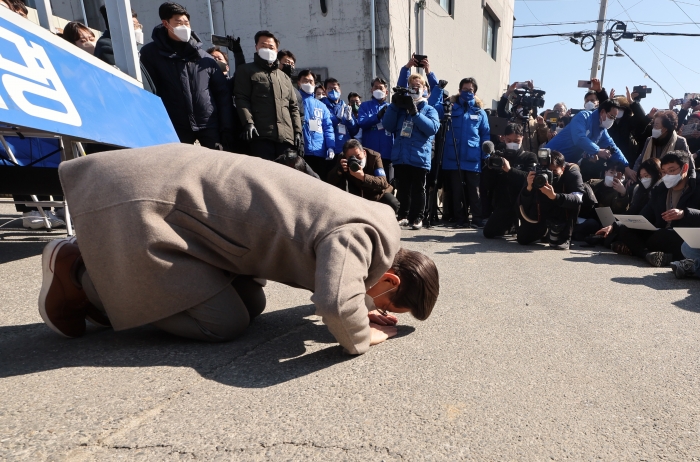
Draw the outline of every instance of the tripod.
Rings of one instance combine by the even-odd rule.
[[[427,212],[424,219],[424,227],[429,228],[433,226],[433,220],[437,218],[437,187],[439,176],[442,170],[443,159],[447,136],[447,131],[451,132],[453,144],[455,152],[458,174],[460,179],[463,207],[467,206],[465,189],[466,185],[461,169],[460,158],[458,150],[452,122],[452,103],[446,98],[443,103],[444,115],[441,121],[440,128],[436,136],[435,151],[435,156],[434,161],[437,161],[437,166],[430,191],[428,202]]]

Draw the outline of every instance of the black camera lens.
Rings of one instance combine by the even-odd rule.
[[[352,172],[356,172],[362,169],[361,164],[359,160],[354,156],[352,156],[347,159],[347,163],[348,167]]]
[[[537,174],[534,179],[533,182],[533,186],[538,189],[543,187],[547,185],[548,181],[547,175],[543,174]]]

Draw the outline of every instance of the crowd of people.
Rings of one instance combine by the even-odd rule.
[[[696,186],[695,160],[700,149],[700,113],[697,99],[672,100],[668,109],[645,111],[640,102],[646,94],[636,88],[621,95],[603,88],[595,78],[571,109],[563,101],[546,110],[532,82],[515,82],[506,89],[495,110],[484,108],[475,78],[464,77],[451,97],[445,88],[447,82],[438,80],[427,58],[413,58],[402,68],[395,88],[381,76],[374,79],[367,90],[372,96],[365,102],[357,92],[343,93],[342,82],[332,76],[322,80],[309,69],[298,71],[296,57],[271,31],[260,31],[254,36],[255,56],[247,63],[239,39],[228,38],[234,64],[226,50],[215,46],[204,51],[202,42],[190,26],[190,14],[179,4],[168,2],[159,6],[160,23],[152,30],[152,41],[140,48],[144,87],[162,100],[181,142],[254,156],[287,165],[354,194],[393,207],[400,226],[417,230],[440,222],[446,226],[483,229],[485,239],[513,235],[524,245],[542,241],[555,249],[568,250],[573,240],[609,247],[618,254],[642,257],[653,266],[671,266],[677,277],[700,275],[700,249],[691,249],[673,229],[700,227],[700,191]],[[111,65],[115,64],[108,29],[98,38],[84,25],[73,21],[66,26],[60,36]],[[596,208],[609,208],[613,214],[643,216],[656,230],[634,229],[617,221],[605,226]],[[142,27],[134,13],[134,28],[143,43]],[[19,0],[0,0],[16,11]],[[501,128],[492,131],[490,122],[496,117]]]

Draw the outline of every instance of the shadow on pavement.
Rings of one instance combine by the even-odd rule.
[[[345,354],[325,326],[304,318],[313,313],[313,305],[304,305],[288,309],[264,313],[251,324],[242,337],[231,342],[214,344],[193,341],[176,337],[149,326],[118,332],[90,327],[85,336],[77,339],[61,338],[42,323],[0,327],[0,378],[24,375],[70,367],[144,367],[165,366],[194,368],[202,377],[227,385],[244,388],[263,388],[290,381],[352,359],[354,357]],[[400,326],[397,338],[410,334],[415,329],[410,326]],[[307,345],[314,349],[324,346],[319,350],[306,354]]]
[[[680,308],[691,312],[700,313],[700,287],[698,279],[693,278],[677,280],[669,268],[661,268],[664,272],[654,274],[641,277],[624,277],[612,278],[611,281],[623,284],[634,285],[643,285],[656,290],[671,290],[688,289],[688,297],[682,300],[672,303]]]
[[[41,255],[43,248],[47,245],[47,240],[16,242],[2,242],[0,239],[0,264],[8,263],[14,261]],[[7,236],[4,234],[3,238]]]

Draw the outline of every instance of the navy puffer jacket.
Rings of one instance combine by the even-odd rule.
[[[174,49],[175,42],[168,37],[167,29],[162,24],[155,27],[152,34],[153,42],[144,45],[141,51],[141,60],[155,84],[157,94],[161,99],[175,128],[196,131],[213,127],[221,131],[232,129],[233,105],[232,96],[225,77],[215,60],[201,48],[202,44],[197,35],[193,32],[188,43],[180,50]]]

